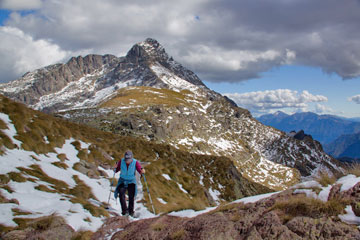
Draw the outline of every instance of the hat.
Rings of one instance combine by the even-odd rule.
[[[126,151],[124,156],[125,160],[132,159],[133,158],[133,154],[132,151],[128,150],[129,151]]]

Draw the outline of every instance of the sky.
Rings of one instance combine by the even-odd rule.
[[[248,109],[256,116],[281,110],[288,113],[311,111],[321,114],[333,114],[348,117],[360,117],[360,27],[360,0],[272,0],[246,0],[185,0],[181,1],[169,0],[42,0],[0,0],[0,82],[7,82],[18,78],[26,72],[48,65],[60,62],[65,62],[72,56],[84,55],[92,53],[122,56],[136,43],[151,37],[157,39],[173,58],[198,74],[208,87],[233,99],[240,106]]]

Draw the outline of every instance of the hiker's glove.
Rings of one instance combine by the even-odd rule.
[[[141,169],[141,174],[145,174],[145,169]]]

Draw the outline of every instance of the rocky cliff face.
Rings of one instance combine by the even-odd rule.
[[[239,172],[248,179],[272,189],[279,190],[284,189],[299,181],[300,176],[309,176],[321,171],[333,172],[338,170],[338,162],[324,153],[321,148],[312,142],[298,141],[275,129],[263,125],[254,119],[247,110],[239,108],[230,100],[208,89],[195,74],[172,59],[156,40],[149,39],[133,46],[125,57],[118,58],[110,55],[100,56],[91,55],[72,59],[67,63],[47,67],[26,75],[21,79],[0,86],[0,90],[6,95],[39,110],[51,112],[73,121],[87,124],[102,130],[109,131],[123,135],[140,137],[148,141],[171,145],[183,151],[206,155],[225,156],[232,160]]]

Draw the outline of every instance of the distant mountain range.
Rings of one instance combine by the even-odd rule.
[[[293,131],[298,132],[302,130],[307,134],[309,134],[323,145],[325,152],[326,152],[334,157],[346,162],[350,162],[360,158],[360,125],[359,118],[347,118],[331,115],[320,115],[310,112],[297,113],[290,115],[280,111],[273,114],[267,114],[257,118],[261,122],[266,125],[271,126],[280,130],[287,132]]]
[[[272,114],[267,114],[262,116],[256,119],[264,124],[278,129],[287,132],[304,130],[308,134],[312,135],[313,138],[323,144],[328,144],[335,140],[342,135],[348,134],[352,134],[360,132],[360,122],[358,122],[356,118],[352,119],[347,119],[342,117],[331,115],[320,115],[310,112],[297,113],[290,115],[280,111]]]
[[[328,144],[324,145],[324,150],[333,156],[337,158],[352,158],[352,159],[356,158],[360,159],[360,132],[353,134],[349,134],[343,135],[338,138],[332,142]]]

